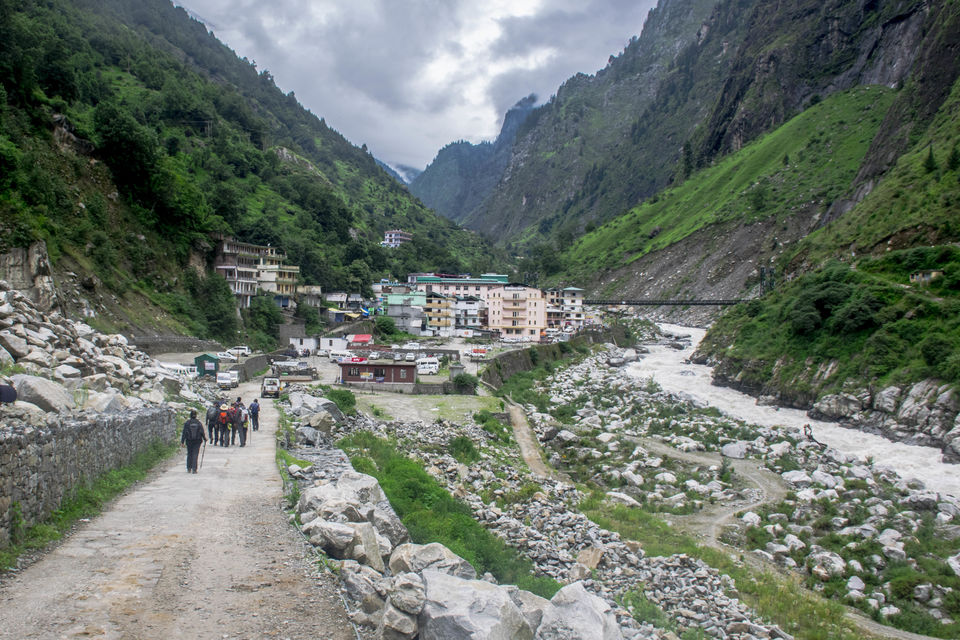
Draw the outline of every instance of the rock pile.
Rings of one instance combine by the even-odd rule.
[[[323,469],[291,467],[290,471],[304,486],[297,507],[301,528],[312,544],[340,561],[340,573],[344,591],[352,607],[352,619],[366,629],[367,636],[379,639],[437,639],[446,638],[572,640],[601,638],[616,640],[625,637],[660,637],[653,632],[640,636],[634,628],[624,635],[610,604],[588,591],[582,582],[571,582],[549,601],[514,586],[498,586],[488,574],[479,580],[472,565],[439,543],[421,545],[408,542],[408,532],[391,508],[375,478],[351,470],[342,453],[323,445],[305,455],[323,462]]]
[[[65,414],[86,411],[97,413],[113,413],[164,402],[167,393],[182,393],[182,384],[177,378],[167,375],[150,357],[130,346],[124,336],[100,334],[84,323],[72,321],[56,313],[40,313],[27,297],[0,280],[0,365],[14,374],[0,378],[18,391],[18,401],[15,406],[3,408],[4,415],[39,424],[47,421],[46,413]]]
[[[960,538],[960,525],[955,524],[960,504],[955,497],[927,490],[919,481],[905,482],[895,472],[875,462],[845,455],[808,439],[796,429],[750,426],[696,407],[679,397],[664,393],[653,385],[638,385],[610,365],[610,354],[601,353],[548,378],[541,391],[551,394],[554,405],[574,407],[573,425],[560,425],[553,416],[533,412],[533,422],[541,440],[555,451],[551,460],[561,467],[591,462],[600,472],[591,479],[618,487],[615,493],[628,492],[630,498],[646,500],[651,509],[650,497],[662,493],[663,485],[677,487],[678,483],[659,470],[663,459],[650,456],[641,448],[625,456],[602,442],[630,442],[630,438],[656,437],[682,451],[719,450],[729,458],[759,458],[794,489],[783,502],[740,514],[741,531],[723,538],[753,550],[766,559],[811,575],[814,583],[871,614],[890,617],[904,610],[919,611],[947,625],[960,613],[942,576],[960,575],[960,554],[953,556],[926,539],[954,540]],[[933,385],[916,386],[896,405],[929,426],[942,419],[950,420],[953,394]],[[864,398],[831,399],[830,417],[840,417],[838,406],[863,407]],[[872,400],[892,408],[900,391],[887,389]],[[911,575],[910,590],[902,586],[899,566]],[[722,492],[709,494],[712,499],[724,499]],[[684,482],[680,487],[702,491]],[[651,476],[661,484],[651,486]]]

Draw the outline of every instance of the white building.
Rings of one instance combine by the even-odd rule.
[[[546,300],[543,293],[540,289],[522,284],[508,284],[490,289],[486,300],[488,313],[488,329],[499,332],[501,339],[529,342],[538,342],[547,325]]]

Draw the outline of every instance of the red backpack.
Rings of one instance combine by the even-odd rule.
[[[219,424],[224,425],[229,424],[229,418],[227,410],[222,410],[219,413],[218,420]]]

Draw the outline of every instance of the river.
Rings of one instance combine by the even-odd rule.
[[[755,398],[730,388],[712,385],[712,368],[686,362],[705,335],[705,330],[668,324],[660,324],[662,329],[675,335],[691,335],[691,346],[680,351],[663,345],[651,345],[649,354],[636,363],[628,365],[627,373],[638,380],[652,378],[665,391],[685,394],[692,399],[714,407],[732,418],[763,426],[783,426],[801,429],[806,424],[810,425],[817,440],[846,454],[853,455],[863,460],[871,457],[877,463],[893,469],[904,479],[919,479],[928,489],[960,497],[960,466],[940,462],[941,454],[940,449],[903,444],[857,430],[845,428],[835,423],[813,420],[802,410],[757,405]]]

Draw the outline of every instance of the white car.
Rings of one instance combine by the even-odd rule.
[[[409,342],[401,347],[405,350],[419,350],[420,348],[420,344],[416,342]]]
[[[227,350],[227,352],[233,354],[238,357],[243,356],[250,356],[252,352],[248,346],[234,346]]]
[[[232,353],[228,352],[219,352],[215,355],[219,360],[232,361],[237,361],[238,357]]]

